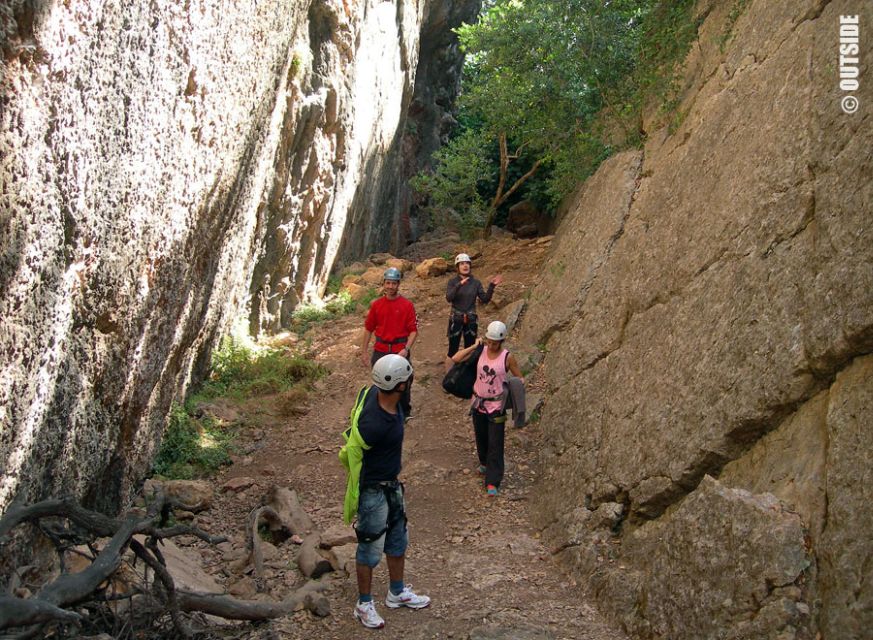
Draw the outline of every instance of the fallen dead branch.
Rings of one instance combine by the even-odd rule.
[[[320,593],[329,586],[329,582],[312,581],[300,588],[289,598],[280,602],[242,601],[230,597],[211,594],[201,594],[178,591],[178,602],[181,609],[186,612],[197,611],[229,619],[244,620],[260,620],[281,617],[301,608],[305,608],[321,618],[330,613],[328,600]]]
[[[127,549],[152,572],[155,578],[150,588],[133,590],[127,597],[143,593],[153,604],[148,607],[158,614],[169,613],[175,631],[181,637],[191,637],[181,613],[200,612],[236,620],[260,620],[282,616],[304,607],[317,615],[328,615],[329,603],[321,593],[329,584],[325,582],[311,582],[281,602],[249,602],[218,594],[191,593],[177,589],[159,547],[162,540],[189,534],[213,545],[227,540],[187,525],[166,526],[174,507],[178,506],[159,489],[153,494],[147,511],[135,510],[117,519],[84,508],[71,498],[44,501],[30,505],[16,504],[11,506],[0,520],[0,542],[16,527],[25,523],[32,523],[53,542],[60,558],[74,546],[83,542],[94,548],[96,539],[109,538],[87,567],[76,573],[69,573],[61,561],[61,574],[28,597],[13,595],[0,596],[0,630],[19,629],[24,637],[40,636],[48,625],[81,623],[80,608],[84,605],[122,599],[106,592],[110,580],[125,560]],[[257,529],[260,522],[291,535],[298,530],[306,531],[313,526],[293,492],[278,490],[273,493],[275,507],[263,506],[253,518],[251,532],[258,541]],[[263,574],[263,553],[253,552],[259,576]],[[133,536],[146,536],[142,543]]]
[[[249,517],[246,533],[250,556],[258,590],[263,590],[264,566],[263,542],[260,535],[261,526],[265,526],[274,542],[278,544],[293,536],[301,537],[305,535],[298,557],[298,565],[304,575],[315,580],[323,574],[332,570],[330,563],[317,551],[320,534],[315,529],[313,522],[300,503],[295,491],[274,485],[268,491],[264,499],[264,505],[252,511]]]

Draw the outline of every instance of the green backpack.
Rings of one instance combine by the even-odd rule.
[[[357,513],[360,489],[359,482],[363,456],[363,451],[371,448],[363,440],[358,429],[358,420],[369,393],[370,387],[365,385],[359,391],[349,417],[349,427],[342,432],[344,443],[339,452],[340,461],[348,473],[347,487],[344,502],[343,517],[345,524],[350,524]]]

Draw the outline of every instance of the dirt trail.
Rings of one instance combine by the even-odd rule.
[[[389,609],[383,605],[388,580],[384,560],[375,571],[373,593],[387,627],[378,631],[365,630],[350,614],[357,595],[354,577],[339,578],[328,592],[333,614],[320,620],[303,611],[250,632],[249,638],[355,638],[373,634],[383,638],[491,638],[625,640],[625,636],[604,623],[542,544],[530,508],[534,501],[535,457],[541,435],[536,424],[520,430],[507,426],[505,479],[498,499],[487,498],[478,473],[467,402],[448,396],[441,390],[447,309],[444,295],[447,276],[421,280],[410,272],[400,290],[417,305],[421,331],[412,356],[416,377],[413,392],[414,417],[407,425],[402,478],[407,488],[410,540],[405,579],[433,599],[432,607],[418,611]],[[204,523],[214,532],[226,531],[240,548],[242,523],[271,483],[294,488],[318,526],[323,529],[339,524],[346,477],[336,457],[342,431],[356,390],[368,381],[368,371],[356,359],[362,321],[357,315],[320,326],[311,332],[313,354],[332,371],[308,402],[308,413],[295,418],[279,417],[268,402],[254,402],[244,420],[256,426],[246,452],[217,479],[222,484],[232,477],[252,477],[258,484],[239,494],[223,493]],[[505,277],[495,301],[503,303],[519,298],[533,282],[548,248],[547,244],[504,240],[494,243],[474,265],[480,279],[500,271]],[[271,596],[277,598],[301,581],[292,562],[292,544],[279,546],[280,557],[269,563]],[[228,586],[240,579],[226,570],[228,556],[204,550],[204,555]],[[480,309],[481,327],[501,316],[492,305]],[[537,387],[537,375],[528,378],[529,387]]]

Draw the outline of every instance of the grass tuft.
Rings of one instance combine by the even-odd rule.
[[[213,354],[211,375],[197,396],[206,399],[223,396],[241,400],[252,397],[280,393],[288,390],[298,383],[312,381],[322,377],[327,373],[323,367],[308,359],[284,349],[250,347],[237,340],[228,337],[222,340],[220,347]]]
[[[188,479],[204,477],[214,473],[222,466],[231,463],[230,456],[237,425],[228,426],[196,408],[201,401],[224,397],[239,401],[265,395],[279,395],[277,402],[283,415],[292,415],[302,412],[310,383],[326,375],[326,368],[286,349],[261,348],[242,340],[226,337],[213,353],[211,374],[198,393],[190,397],[185,407],[173,404],[159,450],[153,465],[153,474],[172,479]]]
[[[366,292],[359,300],[353,300],[349,291],[341,290],[334,294],[323,306],[312,304],[299,305],[292,314],[292,323],[294,331],[299,335],[306,333],[312,326],[347,315],[354,313],[359,309],[368,307],[371,301],[378,297],[381,293],[378,289],[371,287]],[[332,288],[329,280],[328,291]]]
[[[215,472],[222,466],[230,463],[230,453],[232,446],[233,432],[217,424],[213,419],[207,416],[196,420],[180,405],[174,403],[170,413],[168,426],[164,434],[159,452],[154,462],[153,474],[170,479],[191,479],[205,477]]]

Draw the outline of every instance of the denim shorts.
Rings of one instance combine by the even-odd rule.
[[[380,487],[361,487],[358,510],[358,520],[355,526],[359,536],[371,536],[384,532],[371,542],[358,542],[355,562],[371,567],[377,566],[384,551],[387,556],[400,557],[404,555],[408,545],[407,524],[402,486],[398,483],[396,487],[388,488]]]

